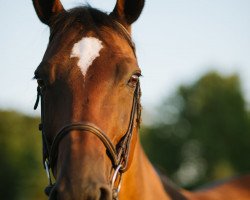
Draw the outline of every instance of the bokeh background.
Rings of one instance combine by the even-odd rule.
[[[250,172],[250,163],[248,154],[250,150],[250,92],[250,21],[250,0],[176,0],[148,1],[141,17],[135,24],[133,30],[134,41],[136,42],[138,59],[143,73],[142,82],[143,125],[141,129],[141,139],[146,152],[155,166],[165,172],[174,182],[183,187],[191,189],[212,181]],[[37,129],[39,121],[39,111],[33,111],[33,107],[36,97],[36,83],[32,79],[34,70],[41,60],[47,44],[49,35],[49,29],[40,23],[34,12],[31,0],[23,1],[16,0],[12,1],[0,0],[0,59],[0,160],[0,199],[16,200],[29,199],[46,200],[42,189],[47,183],[46,176],[41,164],[41,136]],[[62,0],[66,9],[86,3],[105,11],[110,12],[115,4],[115,0],[92,0],[86,1]]]

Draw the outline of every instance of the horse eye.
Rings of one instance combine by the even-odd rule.
[[[128,85],[131,87],[136,87],[137,83],[138,83],[140,74],[133,74],[130,78],[128,82]]]

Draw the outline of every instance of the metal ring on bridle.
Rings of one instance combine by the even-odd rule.
[[[122,167],[122,166],[120,163],[115,170],[112,178],[111,184],[111,188],[113,189],[118,176],[119,172]],[[121,176],[119,182],[117,189],[118,193],[120,191],[121,185]]]
[[[50,173],[50,170],[48,164],[48,160],[46,159],[44,163],[45,169],[49,183],[49,185],[53,185],[52,184]]]

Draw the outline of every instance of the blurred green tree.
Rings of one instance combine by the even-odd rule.
[[[21,200],[34,199],[39,200],[46,199],[43,193],[43,187],[46,183],[46,177],[42,169],[41,158],[41,145],[40,136],[38,133],[37,126],[39,122],[39,119],[26,116],[20,114],[15,112],[0,111],[0,175],[1,179],[0,184],[0,199],[13,200]]]
[[[176,94],[172,97],[164,101],[160,108],[159,114],[156,123],[153,127],[144,127],[142,137],[142,142],[151,160],[157,165],[162,166],[173,179],[184,186],[191,187],[209,181],[249,171],[250,167],[250,162],[248,159],[248,152],[250,152],[249,113],[248,115],[247,106],[242,93],[239,79],[237,75],[233,75],[225,77],[213,72],[209,72],[193,84],[189,86],[181,86]]]

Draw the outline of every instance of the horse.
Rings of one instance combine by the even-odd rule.
[[[48,176],[49,186],[44,190],[51,200],[119,200],[186,200],[241,200],[250,199],[250,176],[245,176],[208,189],[191,192],[172,185],[168,180],[159,175],[146,156],[140,143],[138,134],[141,120],[141,108],[140,99],[141,95],[140,82],[141,70],[137,61],[135,45],[131,37],[131,26],[139,18],[144,6],[144,0],[117,0],[112,12],[108,14],[88,6],[81,6],[66,11],[59,0],[32,0],[39,20],[50,28],[50,36],[48,46],[41,62],[34,72],[38,85],[37,90],[37,99],[34,109],[41,101],[41,123],[38,128],[42,131],[43,151],[43,163]],[[51,172],[54,176],[55,184],[52,180]]]

